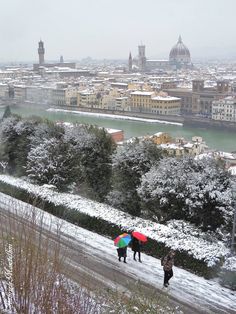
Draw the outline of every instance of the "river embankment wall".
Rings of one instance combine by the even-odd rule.
[[[121,116],[128,116],[136,118],[143,118],[153,120],[153,119],[157,120],[175,122],[184,124],[182,126],[196,127],[209,129],[210,128],[214,129],[223,130],[236,131],[236,123],[234,122],[222,121],[214,120],[207,118],[192,116],[184,116],[158,115],[150,113],[138,112],[129,111],[115,110],[101,109],[97,108],[81,107],[79,108],[75,106],[50,106],[50,108],[58,109],[78,111],[79,112],[98,113],[114,115]],[[26,102],[22,104],[23,106],[27,105],[34,106],[38,106],[45,107],[49,108],[48,106],[38,104],[34,103]],[[17,104],[19,107],[21,104]]]
[[[196,127],[209,129],[210,128],[221,130],[236,131],[236,124],[235,122],[221,121],[204,118],[192,117],[184,117],[184,118],[183,126]]]
[[[236,131],[236,123],[233,122],[223,121],[214,120],[206,118],[200,117],[182,116],[160,115],[153,114],[149,113],[126,111],[106,110],[102,109],[86,108],[79,108],[78,111],[100,113],[118,115],[129,116],[138,118],[155,119],[163,121],[167,121],[174,122],[183,123],[183,126],[190,126],[202,128],[213,128],[221,130],[227,130]],[[68,107],[64,107],[64,109],[68,109]]]

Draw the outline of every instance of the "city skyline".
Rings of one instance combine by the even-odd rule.
[[[11,0],[1,6],[0,23],[2,31],[0,35],[1,44],[0,55],[0,62],[37,60],[37,45],[41,38],[45,44],[45,60],[58,60],[62,54],[66,60],[75,59],[79,60],[89,56],[95,59],[127,59],[130,51],[134,57],[137,52],[137,47],[141,42],[146,45],[146,55],[150,58],[168,59],[170,50],[176,43],[179,35],[182,35],[183,41],[191,51],[192,59],[217,58],[221,59],[236,58],[236,45],[233,41],[236,31],[233,24],[236,5],[235,0],[228,0],[224,2],[217,0],[200,1],[190,0],[183,0],[177,1],[173,0],[159,1],[149,0],[144,3],[140,0],[136,0],[113,2],[106,0],[69,1],[57,0],[34,2],[27,0],[20,1]]]

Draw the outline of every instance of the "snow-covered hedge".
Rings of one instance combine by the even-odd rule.
[[[206,234],[198,231],[186,223],[181,222],[181,229],[178,222],[172,222],[167,226],[132,216],[107,205],[89,200],[80,196],[67,193],[59,193],[45,186],[38,186],[27,182],[21,179],[5,175],[0,175],[0,180],[2,188],[4,184],[11,187],[13,192],[15,187],[19,191],[24,191],[33,198],[37,198],[44,201],[52,206],[65,208],[72,211],[74,216],[76,212],[98,220],[104,221],[111,225],[119,227],[120,230],[125,230],[130,231],[135,230],[140,231],[149,237],[151,243],[155,244],[156,251],[158,251],[158,246],[162,246],[176,250],[180,258],[182,253],[183,257],[190,257],[193,261],[198,262],[206,268],[202,273],[207,275],[207,268],[209,272],[221,265],[224,261],[225,257],[229,255],[229,249],[220,241],[213,242],[206,239]],[[194,267],[189,266],[189,269],[198,272]],[[17,197],[16,192],[13,196]]]
[[[231,289],[236,290],[236,256],[232,256],[228,258],[227,259],[223,265],[222,268],[220,275],[220,282],[222,286],[228,287]]]

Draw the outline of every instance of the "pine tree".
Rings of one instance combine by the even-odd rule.
[[[36,147],[32,147],[28,155],[27,159],[26,172],[31,179],[38,183],[45,184],[51,184],[56,186],[60,190],[66,190],[69,184],[75,181],[77,177],[79,168],[76,158],[76,154],[74,148],[70,144],[66,143],[61,139],[52,138],[50,139],[44,139],[42,143]]]
[[[147,140],[143,141],[138,141],[140,140],[136,139],[130,143],[128,143],[121,147],[118,147],[116,152],[113,158],[113,175],[112,179],[113,189],[109,194],[107,198],[107,201],[114,206],[121,209],[134,215],[140,215],[141,211],[141,207],[140,198],[136,190],[140,183],[141,176],[149,170],[153,164],[157,163],[161,157],[161,152],[159,148],[152,142]]]
[[[1,121],[1,147],[2,145],[1,154],[1,159],[8,163],[8,170],[11,174],[15,172],[16,168],[16,161],[18,152],[17,150],[17,146],[18,136],[15,128],[16,124],[22,119],[19,117],[12,116]]]
[[[215,231],[218,227],[223,228],[228,227],[232,218],[232,208],[231,185],[230,177],[227,171],[216,160],[212,159],[195,160],[193,157],[187,157],[183,158],[167,158],[161,161],[158,165],[151,168],[149,172],[142,176],[140,187],[138,189],[139,195],[144,203],[146,208],[148,208],[150,215],[157,217],[164,220],[175,219],[184,219],[200,227],[204,230],[211,230]]]
[[[25,169],[27,157],[30,147],[31,142],[30,138],[35,131],[38,124],[41,120],[40,118],[32,118],[22,119],[21,117],[12,115],[8,118],[5,118],[1,123],[1,144],[2,148],[1,153],[1,159],[8,163],[8,169],[11,174],[20,175],[18,176],[25,175]]]
[[[99,201],[103,201],[110,189],[111,183],[110,184],[112,169],[112,154],[115,148],[115,144],[109,134],[103,129],[93,126],[78,125],[70,129],[66,129],[65,139],[75,147],[80,168],[80,177],[78,178],[77,185],[79,192]]]

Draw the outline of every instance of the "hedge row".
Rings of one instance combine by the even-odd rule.
[[[220,272],[219,278],[220,276],[220,284],[225,287],[229,288],[233,290],[236,290],[236,272],[224,269]]]
[[[116,225],[102,219],[90,216],[73,209],[70,209],[64,206],[58,206],[39,197],[32,194],[27,191],[3,182],[0,182],[0,191],[15,198],[28,203],[34,206],[38,207],[47,212],[83,228],[114,239],[117,235],[123,232],[128,232],[125,230]],[[183,268],[206,278],[211,278],[216,276],[219,272],[221,264],[213,267],[208,267],[206,263],[202,260],[199,260],[190,255],[185,251],[176,251],[175,265]],[[162,243],[149,238],[148,241],[143,247],[143,251],[149,255],[158,258],[160,258],[167,253],[170,249]]]

